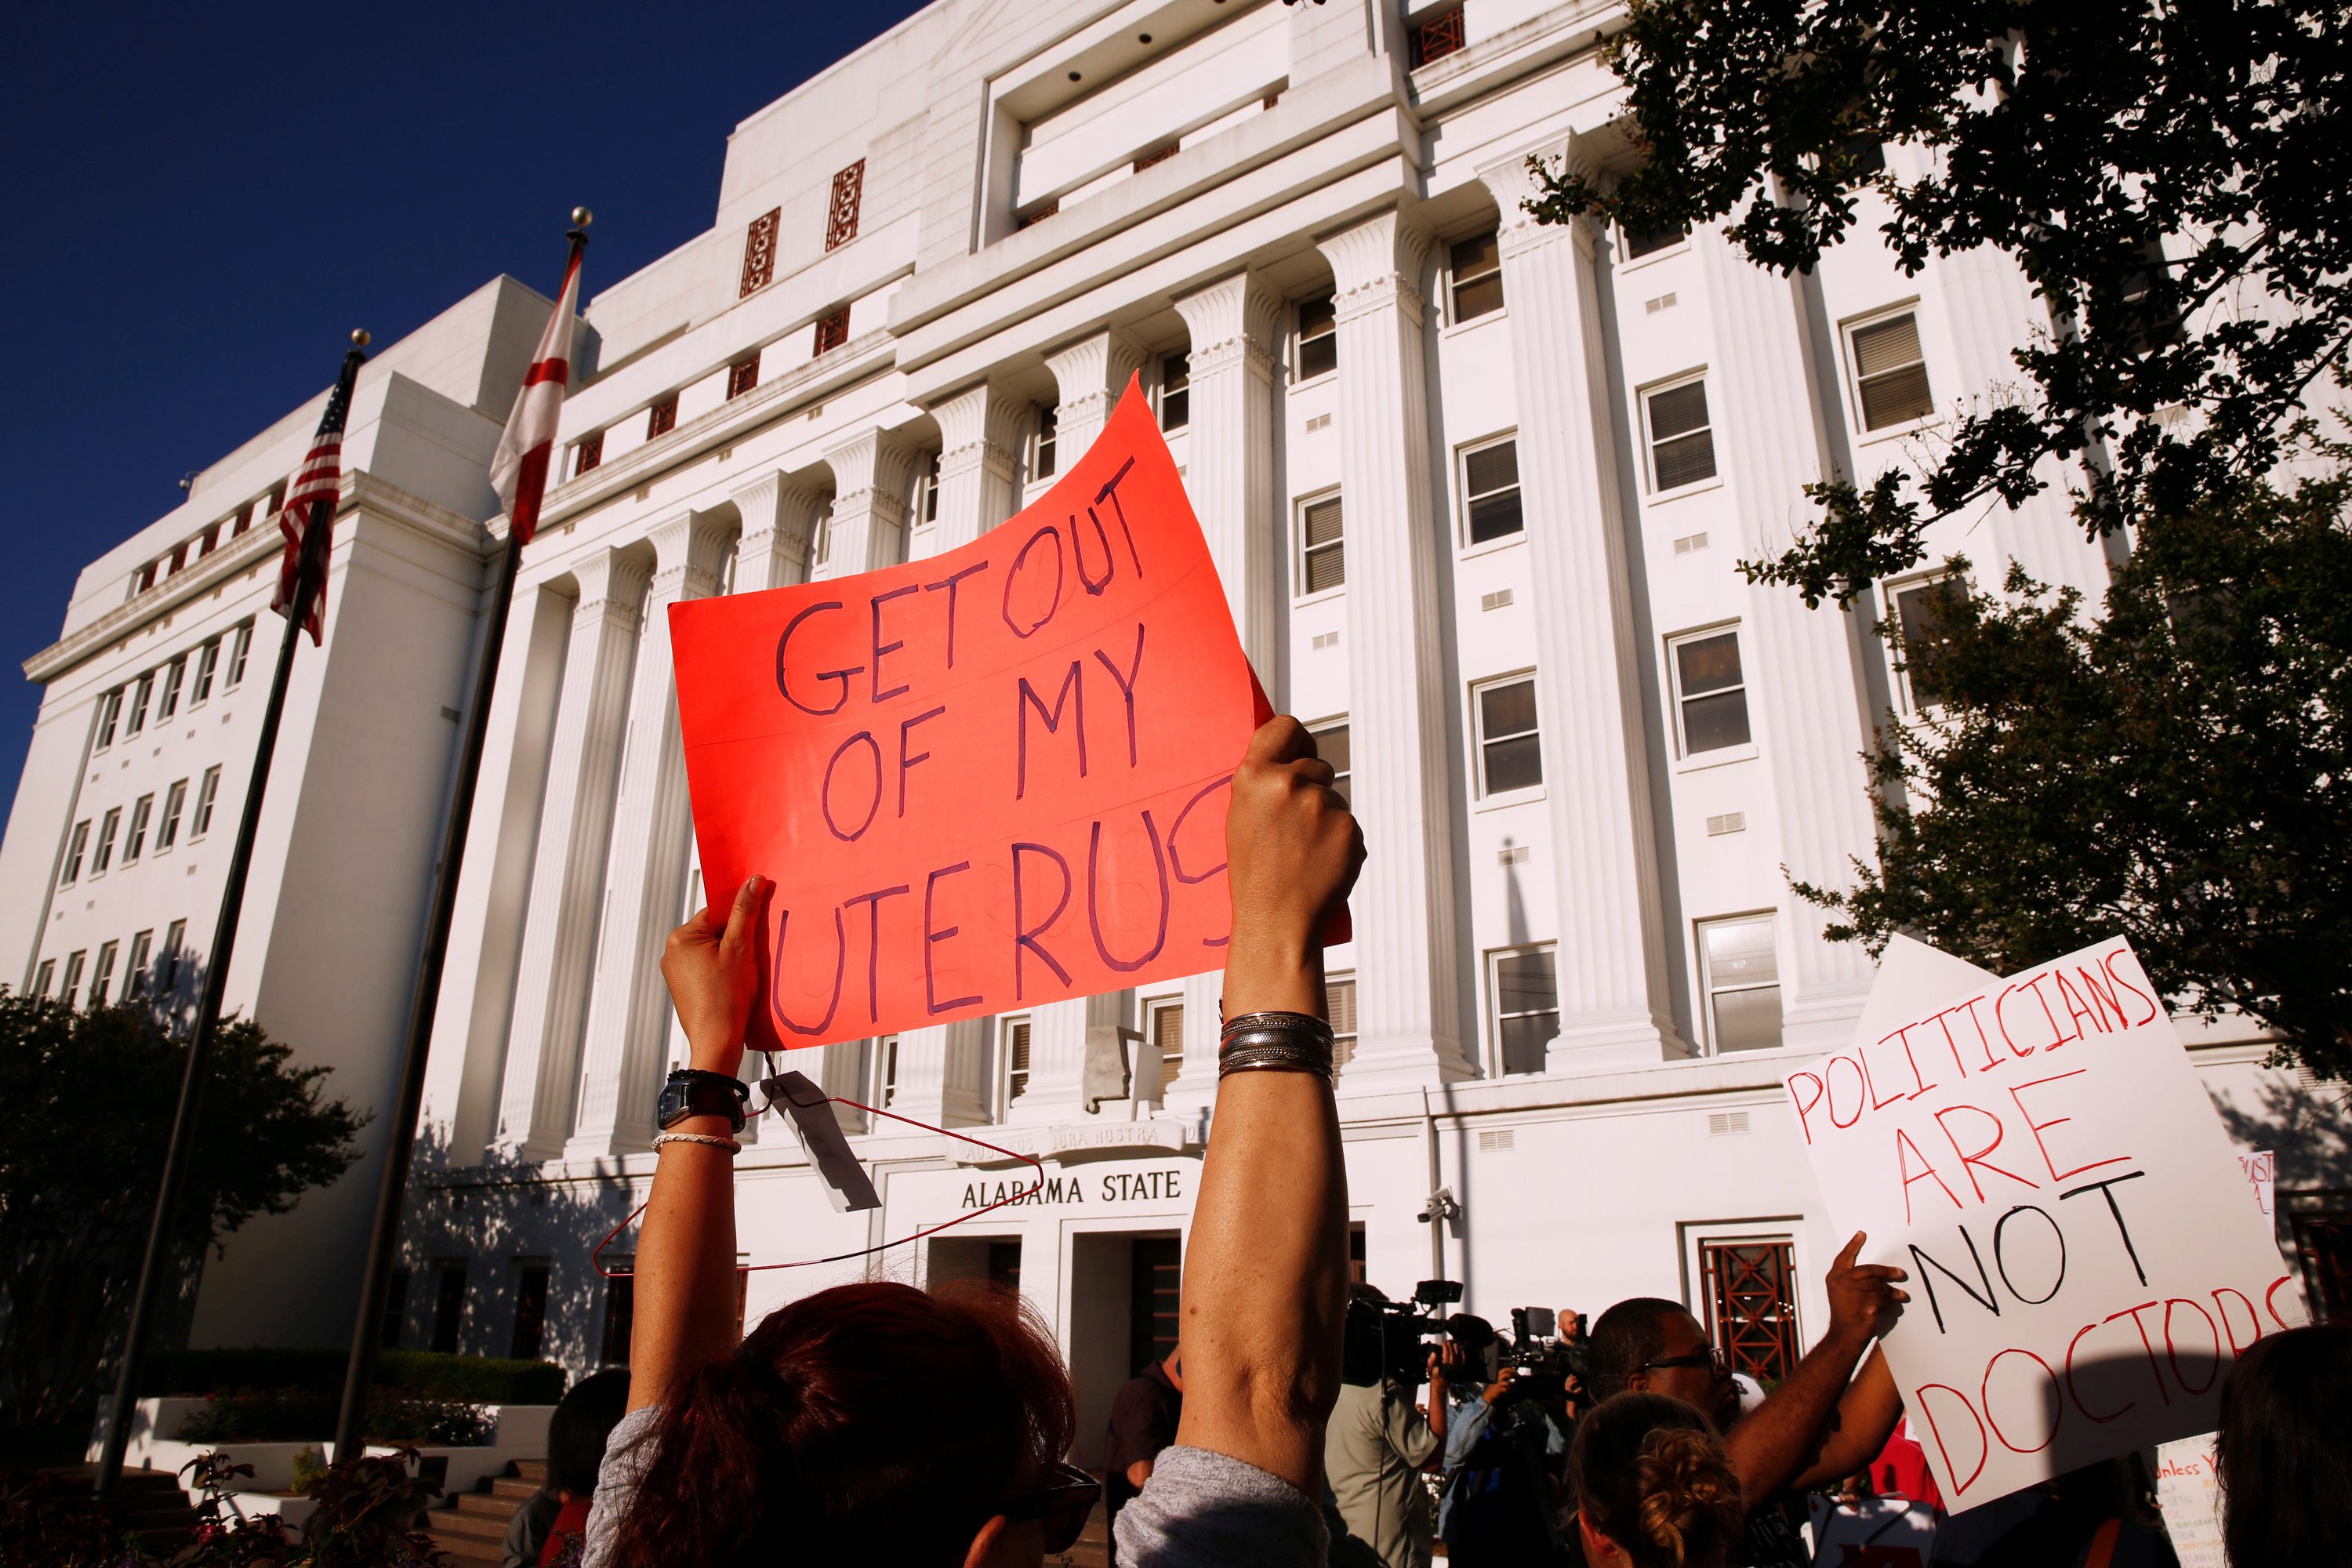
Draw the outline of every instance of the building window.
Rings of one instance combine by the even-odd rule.
[[[1678,639],[1671,645],[1675,701],[1683,756],[1749,744],[1751,734],[1738,634],[1734,629]]]
[[[814,331],[814,353],[820,356],[846,343],[850,336],[850,306],[844,305],[816,321]]]
[[[1345,581],[1344,521],[1341,496],[1334,495],[1307,503],[1301,510],[1299,579],[1302,592],[1309,595],[1342,586]]]
[[[97,845],[92,858],[91,875],[101,875],[108,870],[112,859],[113,841],[122,816],[121,808],[111,808],[106,812],[101,819]]]
[[[133,806],[129,832],[124,844],[122,860],[127,865],[138,860],[144,848],[147,831],[152,814],[155,797],[151,794],[138,798]]]
[[[125,979],[124,998],[131,1001],[145,994],[148,989],[147,969],[152,945],[153,931],[136,932],[131,942]]]
[[[244,678],[253,633],[253,626],[250,621],[238,626],[234,634],[228,665],[222,680],[224,690],[238,687]]]
[[[50,987],[55,976],[56,960],[43,960],[37,968],[33,993],[36,997],[45,997],[48,995]]]
[[[1334,296],[1324,294],[1302,301],[1298,308],[1297,373],[1302,382],[1337,370],[1339,359]]]
[[[760,354],[755,353],[746,358],[730,365],[728,375],[726,397],[732,399],[751,391],[759,384]]]
[[[141,675],[133,687],[130,713],[124,724],[123,732],[126,737],[138,735],[143,730],[153,691],[153,674],[150,672]]]
[[[272,486],[261,514],[265,518],[274,517],[284,509],[288,481],[280,480]]]
[[[1311,731],[1319,758],[1332,767],[1335,776],[1332,786],[1352,808],[1349,792],[1351,784],[1351,752],[1349,724],[1345,720],[1318,728]]]
[[[1015,1297],[1020,1291],[1021,1242],[1014,1240],[989,1242],[987,1256],[987,1277],[991,1285]]]
[[[1171,1237],[1137,1237],[1131,1244],[1129,1289],[1129,1375],[1140,1375],[1151,1363],[1162,1361],[1178,1349],[1181,1304],[1181,1238]]]
[[[1164,356],[1161,363],[1160,426],[1163,431],[1171,431],[1185,427],[1189,422],[1189,353],[1179,353]]]
[[[1534,678],[1523,677],[1478,688],[1474,693],[1482,795],[1492,796],[1541,784],[1542,775]]]
[[[829,251],[857,237],[866,161],[862,158],[850,166],[836,173],[832,178],[824,248]]]
[[[404,1268],[395,1268],[388,1271],[385,1300],[379,1321],[378,1344],[380,1349],[395,1350],[399,1348],[404,1321],[410,1278],[410,1271]]]
[[[134,580],[134,594],[142,593],[153,587],[156,576],[157,563],[150,561],[141,568]]]
[[[113,744],[121,711],[123,694],[122,689],[117,689],[100,699],[100,722],[94,750],[103,750]]]
[[[1450,253],[1453,318],[1457,324],[1502,310],[1505,301],[1497,232],[1489,231],[1453,244]]]
[[[158,984],[161,991],[168,994],[177,986],[179,963],[184,951],[186,921],[181,920],[171,922],[165,932],[160,961]]]
[[[172,847],[177,840],[179,825],[186,795],[188,780],[184,779],[171,784],[166,794],[163,815],[156,830],[156,847],[159,852]]]
[[[1793,1243],[1786,1237],[1708,1239],[1699,1242],[1701,1289],[1705,1301],[1709,1336],[1730,1371],[1746,1373],[1768,1387],[1785,1378],[1796,1364],[1801,1346],[1795,1300]]]
[[[201,781],[191,825],[190,838],[199,838],[209,831],[222,772],[218,764],[205,771]]]
[[[1032,466],[1032,479],[1049,478],[1055,473],[1058,423],[1058,411],[1056,405],[1039,405]]]
[[[1057,196],[1041,205],[1015,216],[1014,226],[1016,232],[1058,215],[1059,201]]]
[[[1160,1059],[1160,1082],[1163,1094],[1167,1085],[1174,1081],[1182,1069],[1184,1050],[1183,1040],[1184,1006],[1181,1000],[1153,1004],[1149,1010],[1148,1033]]]
[[[233,538],[243,535],[251,526],[255,507],[253,502],[249,501],[235,514],[231,533]]]
[[[1334,1067],[1343,1067],[1352,1058],[1358,1037],[1357,981],[1351,973],[1327,979],[1326,985],[1328,1021],[1334,1037]]]
[[[87,955],[86,950],[78,950],[68,955],[59,1002],[68,1010],[77,1005],[80,980],[85,965]]]
[[[1004,1066],[1004,1101],[1008,1105],[1026,1092],[1030,1071],[1032,1022],[1026,1017],[1004,1019],[1002,1026],[1003,1052]]]
[[[90,983],[89,1005],[93,1010],[106,1003],[111,984],[120,945],[117,942],[108,942],[100,948]]]
[[[1938,667],[1965,599],[1965,591],[1958,578],[1947,576],[1914,582],[1890,590],[1893,616],[1899,637],[1898,662],[1914,709],[1941,704],[1948,693]]]
[[[170,659],[164,668],[163,683],[156,703],[156,721],[160,722],[170,720],[176,713],[186,670],[186,658],[183,656]]]
[[[1489,976],[1497,1066],[1504,1075],[1543,1071],[1549,1041],[1559,1034],[1559,1005],[1553,948],[1546,947],[1490,954]]]
[[[877,1108],[887,1110],[894,1104],[898,1074],[899,1037],[894,1034],[882,1037],[877,1041],[877,1052],[878,1079],[873,1102]]]
[[[601,464],[605,432],[600,430],[584,437],[575,444],[573,473],[574,477],[594,469]]]
[[[543,1338],[551,1266],[546,1259],[517,1259],[516,1264],[516,1311],[508,1353],[510,1359],[534,1361],[540,1358]]]
[[[1134,159],[1132,164],[1132,174],[1139,174],[1156,164],[1165,162],[1173,157],[1181,151],[1181,142],[1171,142],[1165,145]]]
[[[1885,145],[1877,136],[1865,132],[1848,138],[1842,147],[1848,165],[1843,172],[1845,179],[1859,182],[1885,171]]]
[[[184,542],[174,548],[170,556],[165,575],[168,577],[175,574],[185,566],[188,546]]]
[[[1698,930],[1702,979],[1710,1047],[1717,1055],[1778,1047],[1781,1044],[1781,1010],[1773,916],[1767,914],[1699,922]]]
[[[1647,394],[1644,398],[1654,489],[1661,493],[1715,478],[1717,472],[1704,380],[1696,380]]]
[[[779,209],[772,209],[751,221],[748,227],[738,298],[747,297],[773,280],[781,213]]]
[[[1635,260],[1681,246],[1688,237],[1688,229],[1677,229],[1640,232],[1620,229],[1625,259]]]
[[[220,639],[216,637],[205,641],[198,649],[195,674],[189,699],[191,707],[203,703],[210,697],[215,682],[220,653]]]
[[[1915,313],[1907,312],[1852,329],[1849,340],[1863,429],[1874,432],[1929,416],[1934,406]]]
[[[206,528],[201,537],[199,552],[199,559],[209,556],[217,548],[221,525],[217,522]]]
[[[936,522],[938,517],[939,491],[943,456],[942,452],[933,451],[926,458],[919,479],[915,514],[919,525],[927,525]]]
[[[674,393],[651,405],[648,416],[647,439],[651,440],[673,430],[677,426],[678,408],[678,395]]]
[[[623,1272],[605,1280],[606,1293],[598,1362],[601,1366],[625,1366],[629,1364],[634,1321],[634,1272]],[[633,1271],[635,1258],[621,1258],[614,1260],[615,1269]]]
[[[465,1259],[446,1259],[437,1264],[435,1311],[431,1348],[438,1353],[456,1354],[459,1345],[466,1305],[467,1265]]]
[[[1478,544],[1521,532],[1524,526],[1515,438],[1496,442],[1463,453],[1463,485],[1470,543]]]
[[[85,818],[73,827],[60,879],[60,886],[70,886],[79,879],[89,836],[90,821]]]
[[[1465,46],[1463,7],[1456,6],[1416,22],[1408,22],[1411,68],[1417,68],[1461,50]]]

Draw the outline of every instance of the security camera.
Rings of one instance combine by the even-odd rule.
[[[1430,1195],[1416,1217],[1421,1223],[1427,1224],[1435,1220],[1458,1221],[1462,1215],[1462,1207],[1448,1187],[1441,1187]]]

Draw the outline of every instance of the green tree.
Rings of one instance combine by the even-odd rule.
[[[2080,517],[2095,531],[2192,507],[2201,497],[2272,470],[2315,381],[2342,370],[2352,321],[2352,6],[2292,0],[1632,0],[1629,26],[1612,46],[1642,163],[1612,183],[1552,172],[1536,208],[1549,221],[1597,212],[1653,234],[1717,223],[1751,261],[1784,272],[1809,268],[1857,224],[1857,192],[1875,188],[1892,209],[1880,229],[1900,268],[1916,274],[1933,258],[1989,247],[2012,255],[2050,311],[2045,329],[2016,354],[2022,383],[2003,401],[1956,411],[1941,457],[1923,472],[1891,472],[1864,490],[1841,475],[1813,488],[1816,524],[1779,559],[1746,564],[1750,575],[1847,603],[1869,583],[1922,561],[1927,524],[1991,496],[2014,506],[2079,460]],[[1931,173],[1906,181],[1876,167],[1871,150],[1898,141],[1933,153]]]
[[[2232,1009],[2267,1025],[2281,1043],[2273,1060],[2298,1059],[2326,1079],[2352,1076],[2352,530],[2346,523],[2352,482],[2308,480],[2290,493],[2241,481],[2191,510],[2150,520],[2109,587],[2103,619],[2084,616],[2075,590],[2052,592],[2012,567],[2002,599],[1968,593],[1945,600],[1933,643],[1904,653],[1937,700],[1921,717],[1893,723],[1875,759],[1880,864],[1855,864],[1852,889],[1796,885],[1799,894],[1843,914],[1829,933],[1880,946],[1901,931],[2001,973],[2071,952],[2093,934],[2121,931],[2175,995],[2209,1018]]]
[[[0,993],[0,1424],[25,1432],[89,1417],[101,1365],[117,1348],[152,1215],[187,1047],[140,1003],[77,1011],[52,1000]],[[184,1269],[256,1215],[284,1213],[306,1189],[335,1181],[359,1156],[354,1135],[367,1118],[324,1089],[328,1068],[292,1066],[289,1050],[249,1021],[227,1020],[216,1038],[184,1200],[178,1214],[173,1252]]]

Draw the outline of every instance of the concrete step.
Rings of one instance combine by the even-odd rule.
[[[461,1514],[495,1517],[503,1525],[526,1501],[530,1493],[520,1498],[476,1492],[460,1494],[455,1500],[455,1511]]]
[[[517,1477],[531,1483],[534,1489],[546,1485],[548,1476],[548,1464],[544,1459],[516,1460],[512,1466]]]
[[[460,1510],[432,1510],[426,1517],[436,1532],[470,1538],[502,1539],[511,1521],[511,1513],[493,1515]]]
[[[500,1538],[481,1538],[444,1533],[436,1521],[431,1531],[436,1547],[446,1561],[458,1564],[478,1563],[500,1563],[505,1559]]]
[[[526,1501],[542,1489],[543,1482],[513,1478],[494,1478],[489,1483],[491,1495],[503,1498],[511,1498],[520,1502]]]

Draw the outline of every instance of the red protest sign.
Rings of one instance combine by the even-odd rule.
[[[1097,440],[1042,500],[965,549],[863,575],[672,605],[671,633],[687,768],[706,885],[716,909],[752,873],[775,881],[761,935],[764,994],[750,1032],[755,1048],[815,1045],[999,1013],[1217,968],[1231,925],[1223,835],[1228,780],[1267,709],[1235,635],[1221,581],[1147,404],[1132,382]]]

